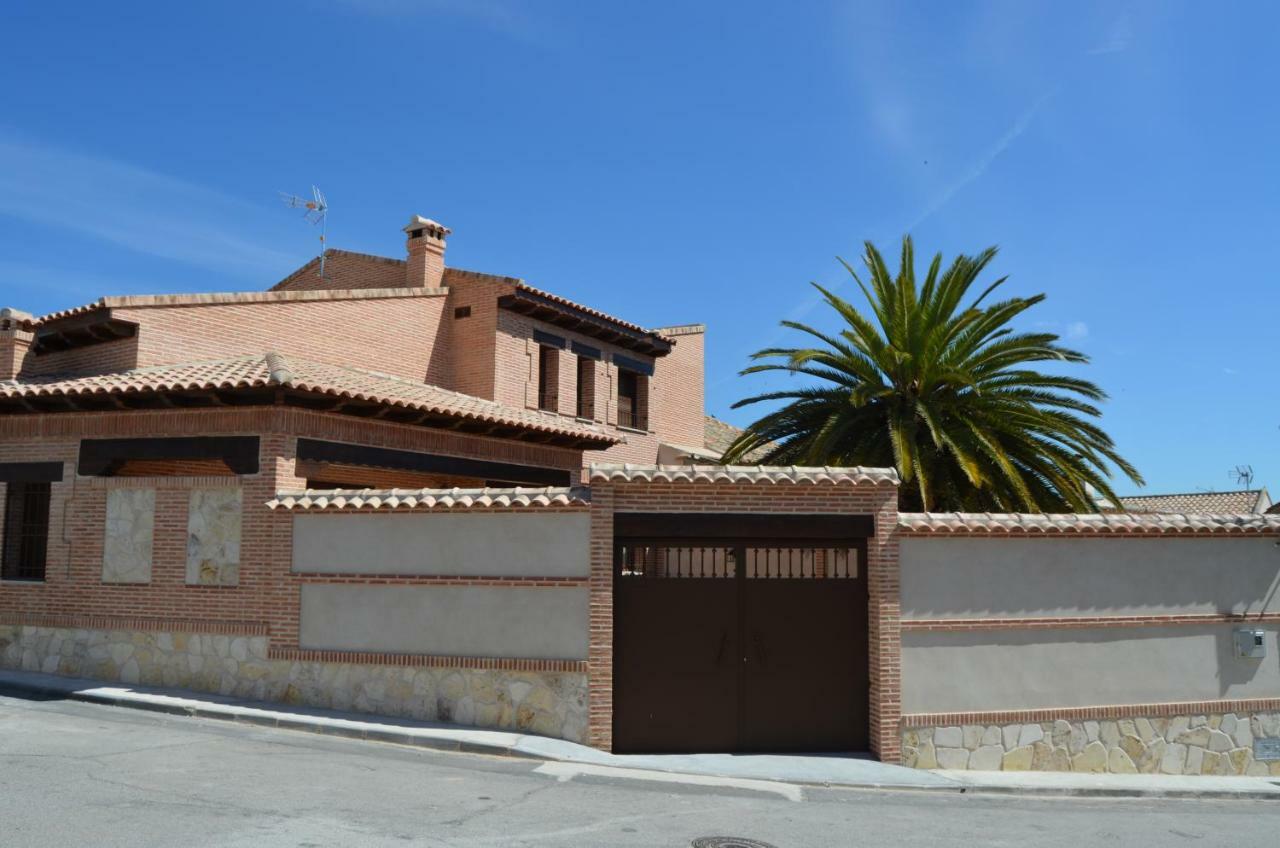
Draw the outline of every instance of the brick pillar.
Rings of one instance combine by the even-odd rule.
[[[300,623],[300,583],[292,574],[293,514],[286,510],[269,510],[263,506],[257,506],[265,513],[269,529],[269,539],[265,570],[266,593],[270,598],[270,614],[264,616],[269,622],[269,648],[297,648]],[[282,489],[302,489],[306,482],[296,475],[297,424],[294,410],[276,406],[273,426],[261,435],[259,489],[253,494],[264,503]]]
[[[901,677],[901,591],[899,555],[897,493],[895,488],[892,495],[881,503],[875,517],[875,536],[868,541],[868,561],[867,568],[869,599],[868,617],[870,696],[870,741],[873,752],[884,762],[898,763],[901,757],[900,725],[902,708]]]
[[[404,229],[408,237],[407,242],[408,256],[406,286],[413,288],[439,288],[443,285],[444,259],[447,236],[452,233],[450,229],[434,221],[416,215]]]
[[[23,363],[34,337],[30,322],[33,318],[30,314],[11,308],[5,308],[0,311],[0,380],[8,380],[15,379],[21,370]]]
[[[613,690],[613,535],[614,488],[605,484],[593,484],[592,489],[590,544],[588,677],[588,720],[587,745],[609,752],[612,746]]]

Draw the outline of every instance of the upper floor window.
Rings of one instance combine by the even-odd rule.
[[[624,368],[618,368],[618,426],[641,430],[647,429],[647,380],[645,376]]]
[[[589,419],[594,418],[595,396],[595,359],[580,355],[577,359],[577,393],[576,414],[578,418]]]
[[[45,575],[51,496],[51,483],[42,482],[7,482],[5,493],[2,560],[0,558],[0,578],[8,580],[44,581]]]
[[[546,346],[540,346],[538,364],[538,408],[544,410],[553,412],[558,410],[558,392],[559,350],[555,348]]]

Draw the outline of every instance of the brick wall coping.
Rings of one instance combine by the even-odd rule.
[[[1280,535],[1280,515],[1244,514],[1198,514],[1134,513],[1069,514],[945,513],[900,513],[898,527],[908,535],[969,534],[978,535],[1044,535],[1183,534],[1194,535],[1253,534]]]
[[[890,468],[848,467],[752,466],[702,465],[650,465],[594,463],[590,466],[590,481],[604,483],[668,483],[679,482],[722,483],[817,484],[838,485],[898,485],[900,481],[896,471]]]
[[[190,293],[147,295],[106,296],[90,303],[51,313],[29,320],[33,327],[99,309],[124,308],[139,308],[292,302],[382,299],[389,298],[440,297],[448,295],[448,288],[405,288],[307,290],[301,291],[230,292],[218,293]]]
[[[417,509],[446,508],[543,507],[588,506],[590,502],[590,490],[584,487],[518,488],[388,489],[284,490],[266,504],[272,509],[299,510]]]

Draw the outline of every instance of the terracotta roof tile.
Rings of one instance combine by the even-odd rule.
[[[272,509],[305,510],[378,509],[391,510],[450,508],[582,506],[590,504],[590,490],[584,487],[551,487],[545,488],[399,489],[288,490],[280,492],[266,505]]]
[[[741,428],[709,415],[704,418],[704,443],[707,450],[721,457],[731,444],[745,431]],[[771,446],[765,444],[748,453],[744,458],[749,462],[761,460],[768,452]]]
[[[1190,513],[1204,514],[1213,513],[1247,513],[1257,511],[1263,490],[1258,490],[1149,495],[1121,497],[1119,502],[1129,512]]]
[[[884,483],[896,486],[900,482],[896,470],[884,468],[844,467],[681,465],[643,465],[595,463],[590,468],[591,482],[653,483],[682,482],[804,484],[859,485]]]
[[[912,533],[935,534],[980,532],[998,534],[1049,535],[1130,533],[1147,534],[1212,533],[1216,534],[1245,533],[1280,534],[1280,517],[1251,514],[1228,515],[1149,513],[1051,514],[955,513],[901,513],[899,517],[899,527]]]
[[[264,355],[152,367],[96,376],[31,378],[20,381],[0,381],[0,398],[68,397],[170,391],[250,388],[278,385],[311,392],[530,430],[577,437],[607,445],[622,441],[596,425],[587,425],[545,412],[508,407],[494,402],[389,375],[288,357],[272,352]]]

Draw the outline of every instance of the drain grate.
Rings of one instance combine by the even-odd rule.
[[[711,836],[694,839],[691,844],[693,848],[776,848],[772,844],[757,840],[747,838],[720,836]]]

